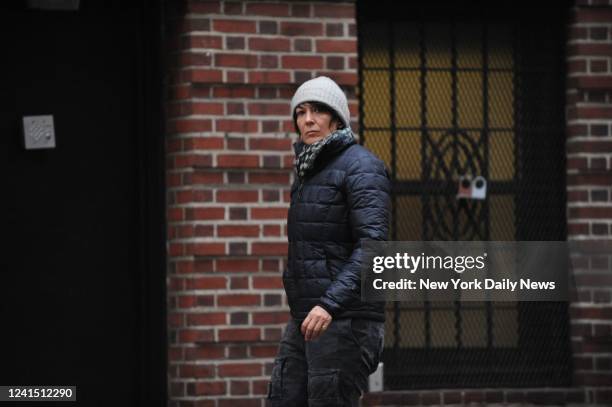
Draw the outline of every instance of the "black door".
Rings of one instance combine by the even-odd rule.
[[[46,11],[23,8],[1,9],[0,120],[0,161],[2,168],[3,244],[1,296],[2,333],[0,385],[77,385],[77,405],[165,405],[165,365],[163,270],[163,171],[160,117],[156,57],[156,7],[114,7],[82,1],[79,11]],[[27,150],[20,145],[22,116],[53,114],[56,136],[55,149]]]

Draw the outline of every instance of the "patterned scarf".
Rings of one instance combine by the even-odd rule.
[[[326,137],[310,145],[304,145],[302,151],[297,154],[294,164],[299,178],[303,178],[313,168],[317,158],[326,147],[335,144],[351,144],[355,139],[352,130],[348,127],[346,128],[337,130]]]

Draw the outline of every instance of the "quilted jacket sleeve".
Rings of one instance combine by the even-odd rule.
[[[347,171],[346,184],[346,195],[349,212],[349,223],[354,244],[352,253],[349,259],[320,300],[320,305],[325,308],[334,318],[353,303],[361,300],[361,267],[363,254],[362,249],[363,242],[369,240],[383,241],[387,240],[390,215],[390,193],[391,187],[389,177],[382,161],[371,155],[367,155],[351,162]]]

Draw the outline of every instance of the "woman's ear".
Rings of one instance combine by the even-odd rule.
[[[331,119],[329,127],[331,131],[332,132],[333,132],[341,128],[341,122],[336,118],[332,118],[332,121]]]

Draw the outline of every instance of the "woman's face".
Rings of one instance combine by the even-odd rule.
[[[332,114],[326,111],[319,109],[315,104],[307,103],[302,103],[295,108],[296,120],[300,135],[301,140],[306,144],[312,144],[324,138],[337,129],[337,122],[332,120]]]

